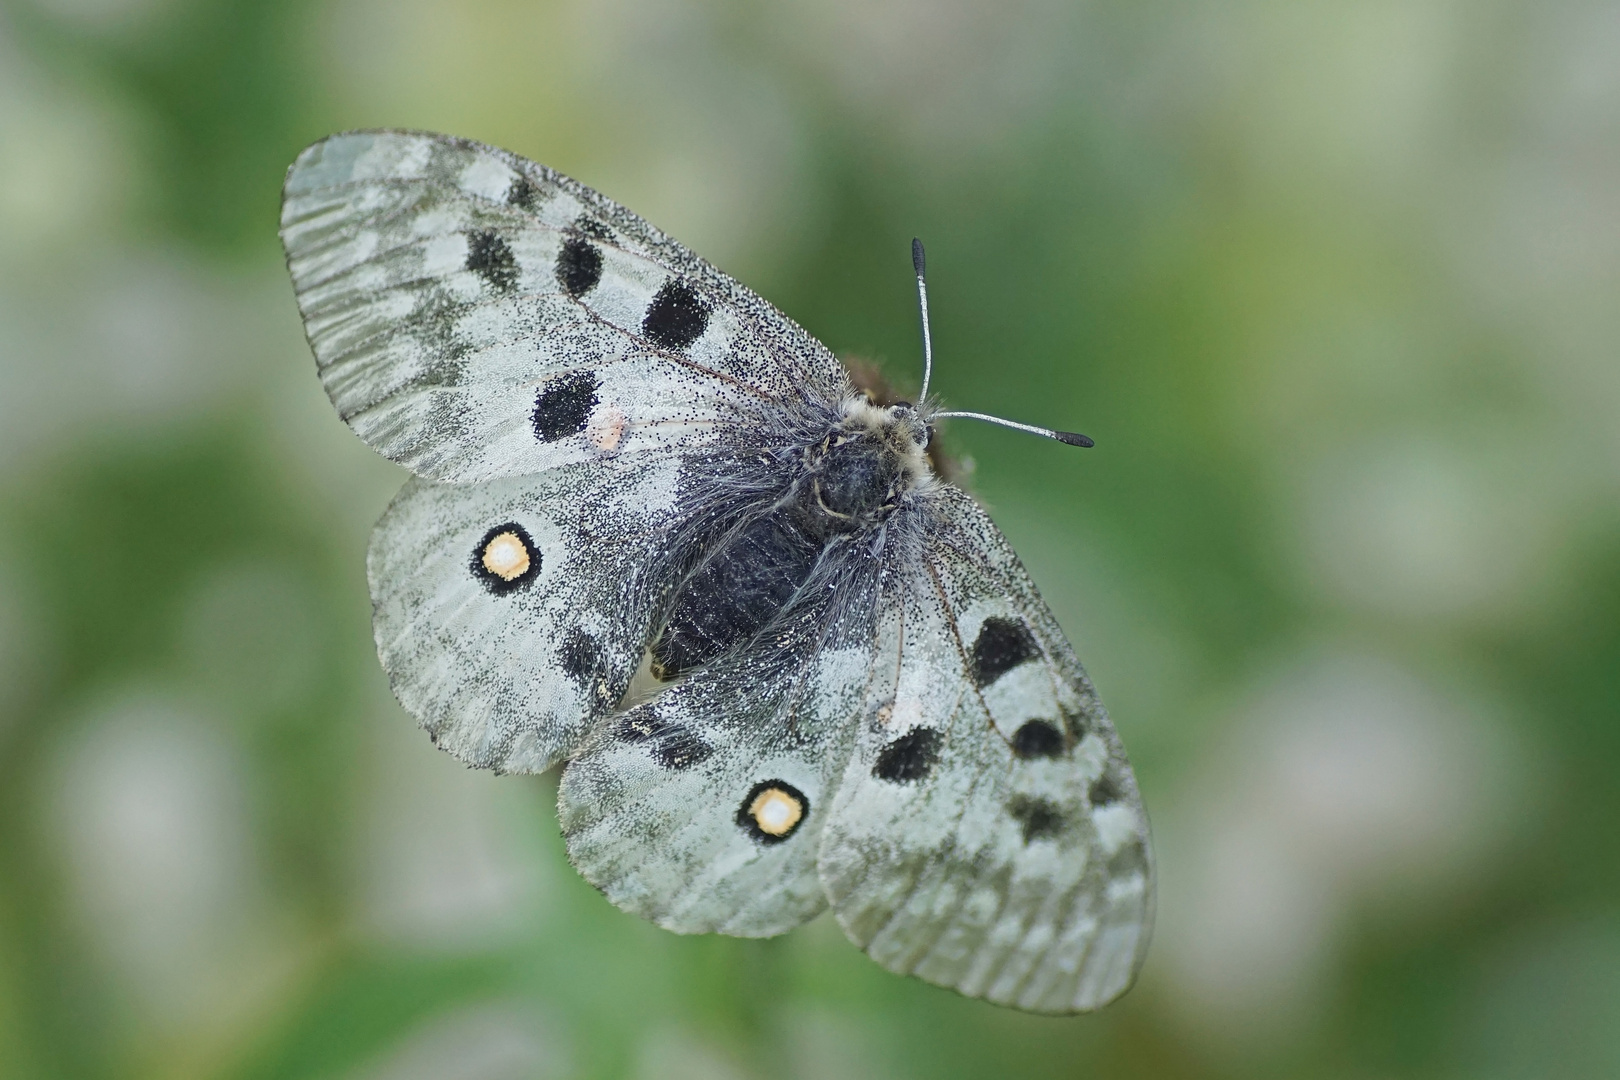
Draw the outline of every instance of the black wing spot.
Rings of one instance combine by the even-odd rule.
[[[872,771],[873,777],[895,783],[910,783],[926,777],[938,759],[938,751],[943,740],[940,731],[918,727],[906,733],[883,748]]]
[[[638,709],[627,713],[619,722],[613,732],[622,741],[632,743],[641,743],[657,737],[669,730],[670,725],[654,713]]]
[[[583,430],[592,410],[598,402],[597,393],[600,384],[594,373],[589,371],[574,371],[549,381],[537,397],[532,418],[537,437],[543,442],[552,442]]]
[[[542,561],[541,553],[526,530],[514,521],[493,526],[484,534],[472,551],[469,567],[472,574],[489,592],[497,596],[506,595],[531,585],[540,572]]]
[[[1021,620],[990,616],[984,621],[972,649],[973,679],[980,688],[989,685],[1006,672],[1041,655],[1040,649],[1029,629]]]
[[[669,722],[652,711],[635,710],[622,717],[613,733],[622,741],[634,744],[653,742],[652,757],[663,767],[675,770],[681,770],[702,762],[714,753],[714,748],[685,726]]]
[[[674,770],[683,770],[704,761],[714,753],[714,748],[688,729],[677,725],[671,725],[657,743],[653,752],[654,760],[663,767]]]
[[[519,175],[513,179],[506,195],[506,200],[508,204],[525,210],[532,211],[536,208],[540,192],[538,187],[525,176]]]
[[[558,282],[569,296],[579,298],[594,289],[601,279],[603,265],[603,256],[600,249],[581,237],[569,237],[564,243],[558,256],[555,271]]]
[[[1034,840],[1055,836],[1064,830],[1066,823],[1059,807],[1048,800],[1017,795],[1007,805],[1008,812],[1021,823],[1024,842],[1028,844]]]
[[[1118,801],[1122,796],[1118,783],[1110,773],[1104,772],[1092,785],[1088,794],[1089,803],[1094,807],[1105,806]]]
[[[595,674],[601,666],[602,658],[600,645],[595,638],[577,628],[572,628],[558,651],[563,671],[572,678],[583,681]]]
[[[1066,746],[1063,734],[1050,722],[1043,720],[1031,720],[1022,725],[1014,734],[1011,741],[1012,750],[1019,758],[1058,757],[1065,752]]]
[[[673,277],[664,283],[647,308],[642,325],[643,335],[661,348],[674,351],[685,349],[700,338],[706,329],[710,315],[709,306],[699,294],[683,281]]]
[[[802,791],[782,780],[773,779],[759,782],[752,787],[740,804],[736,817],[737,824],[755,840],[765,844],[783,843],[799,830],[810,814],[810,802]]]
[[[499,291],[509,291],[516,286],[518,269],[515,258],[509,246],[492,228],[469,235],[466,268],[470,271],[477,273],[493,288]]]

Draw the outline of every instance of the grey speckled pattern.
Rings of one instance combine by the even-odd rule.
[[[972,498],[934,476],[925,459],[931,405],[876,407],[855,393],[836,358],[781,313],[623,208],[542,166],[467,140],[405,132],[358,132],[317,142],[288,171],[281,225],[290,271],[321,378],[341,416],[372,447],[415,472],[377,527],[367,559],[378,652],[397,697],[443,749],[480,768],[534,773],[564,762],[558,812],[571,860],[614,903],[679,933],[781,934],[830,906],[850,938],[883,966],[998,1003],[1050,1014],[1096,1009],[1125,991],[1141,965],[1152,924],[1153,866],[1146,815],[1120,740],[1070,646],[1005,540]],[[716,645],[649,700],[621,708],[636,671],[679,622],[681,640]],[[772,833],[753,810],[764,790],[797,813]]]

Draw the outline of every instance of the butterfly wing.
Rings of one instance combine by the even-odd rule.
[[[1004,538],[970,497],[942,486],[921,549],[896,566],[871,697],[821,837],[819,870],[835,913],[851,939],[886,967],[974,996],[1033,1011],[1062,1013],[1094,1009],[1119,996],[1132,982],[1146,949],[1152,910],[1152,866],[1146,817],[1121,743],[1069,645]]]
[[[522,474],[613,455],[709,446],[736,425],[754,423],[785,400],[837,401],[848,379],[829,351],[775,308],[614,202],[550,169],[469,140],[412,132],[376,131],[335,135],[306,148],[289,171],[284,188],[281,233],[295,290],[324,386],[346,422],[376,450],[427,478],[459,482]]]
[[[677,932],[767,936],[787,931],[827,907],[816,864],[818,839],[844,766],[854,729],[851,720],[868,697],[880,564],[847,546],[825,556],[777,618],[741,648],[695,670],[651,701],[603,721],[564,772],[559,790],[559,814],[571,859],[582,874],[619,906]]]
[[[870,650],[865,643],[782,645],[783,641],[822,642],[818,614],[807,614],[763,637],[752,647],[701,669],[654,700],[605,721],[565,769],[559,791],[559,814],[570,857],[579,871],[619,906],[677,932],[769,936],[795,927],[827,906],[816,868],[817,841],[843,768],[852,729],[847,719],[864,700]]]
[[[504,478],[477,485],[450,485],[413,478],[404,487],[374,531],[368,563],[378,653],[398,699],[428,730],[438,745],[473,765],[517,772],[540,772],[567,754],[583,738],[593,718],[606,715],[620,699],[642,655],[650,599],[636,573],[650,546],[673,518],[678,463],[613,462],[557,468],[535,477]]]

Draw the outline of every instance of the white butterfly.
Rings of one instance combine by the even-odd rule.
[[[288,264],[322,381],[344,420],[372,447],[415,473],[376,528],[368,559],[378,650],[398,698],[443,749],[480,768],[535,773],[564,761],[558,808],[571,860],[615,904],[679,933],[781,934],[830,906],[849,937],[885,967],[1002,1004],[1059,1014],[1101,1007],[1130,986],[1148,944],[1153,874],[1146,817],[1120,741],[1071,648],[1008,544],[973,499],[936,476],[925,453],[936,409],[870,401],[826,348],[763,300],[609,199],[544,167],[469,140],[387,130],[336,135],[305,150],[287,174],[281,223]],[[625,699],[637,671],[661,691],[639,704]]]

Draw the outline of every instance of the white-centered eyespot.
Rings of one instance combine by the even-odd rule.
[[[528,549],[521,539],[512,532],[503,532],[491,539],[485,547],[482,558],[484,567],[491,573],[509,582],[519,577],[529,569],[531,561]]]
[[[751,808],[751,814],[762,831],[774,836],[784,835],[796,825],[802,816],[802,805],[798,800],[779,789],[771,788],[757,796]]]
[[[486,532],[472,553],[471,570],[489,591],[497,595],[503,595],[530,584],[539,573],[541,557],[527,531],[514,522],[493,527]]]
[[[787,839],[797,830],[808,813],[809,807],[808,800],[801,791],[781,780],[768,780],[755,785],[743,802],[738,814],[738,823],[756,839],[765,843],[776,843]]]

